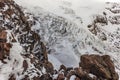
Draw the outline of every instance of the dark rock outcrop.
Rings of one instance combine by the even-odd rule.
[[[120,4],[116,3],[109,2],[105,4],[107,5],[106,6],[103,13],[101,11],[101,14],[97,14],[93,16],[93,21],[90,22],[92,23],[88,25],[88,27],[89,31],[103,41],[105,41],[109,43],[109,47],[112,47],[110,48],[114,47],[119,50],[120,50],[120,42],[119,44],[120,40],[120,36],[119,38],[120,34],[120,28],[119,30],[120,21],[120,14],[119,16],[120,12]],[[109,26],[109,28],[113,28],[113,30],[105,29],[106,26]],[[110,49],[109,51],[111,51]]]
[[[1,4],[0,9],[0,15],[1,13],[0,18],[1,18],[0,23],[1,24],[0,29],[12,30],[10,31],[13,33],[10,33],[14,35],[14,37],[17,36],[18,38],[18,40],[23,47],[27,52],[35,54],[39,59],[40,57],[40,60],[44,62],[47,61],[48,61],[47,56],[46,50],[44,49],[46,49],[44,45],[40,40],[40,36],[38,34],[31,30],[32,25],[34,25],[35,24],[34,19],[30,19],[30,16],[32,15],[26,14],[26,16],[23,10],[22,10],[20,6],[19,6],[12,0],[1,0],[0,3]],[[15,42],[15,38],[14,38],[10,40],[13,42]],[[8,8],[5,8],[6,7]]]
[[[113,63],[110,58],[110,56],[106,55],[102,56],[96,55],[83,55],[82,57],[81,55],[81,60],[80,65],[83,69],[89,73],[91,73],[97,76],[98,78],[110,80],[118,80],[118,78],[119,78],[117,73],[115,72],[115,68]]]
[[[11,44],[7,43],[6,44],[7,38],[7,32],[5,30],[1,30],[0,35],[0,59],[3,63],[7,63],[4,61],[4,59],[9,58],[10,48],[13,46]]]
[[[19,54],[24,60],[23,59],[21,70],[23,67],[23,69],[22,73],[11,73],[15,76],[11,76],[11,74],[9,80],[15,79],[15,80],[21,76],[23,77],[23,80],[31,80],[29,79],[35,80],[39,80],[41,76],[42,75],[46,74],[50,76],[51,73],[53,73],[53,66],[48,60],[46,48],[43,42],[40,41],[40,36],[38,34],[31,30],[32,25],[36,23],[33,22],[35,21],[30,19],[30,15],[29,14],[25,14],[21,7],[16,4],[13,0],[0,0],[0,19],[1,17],[0,23],[1,27],[0,25],[0,59],[4,64],[7,63],[4,59],[8,59],[8,61],[11,61],[11,59],[9,59],[10,54],[10,48],[12,47],[12,43],[20,43],[20,44],[23,48],[25,50],[24,54]],[[4,30],[10,31],[10,35],[12,35],[8,37],[7,34],[8,33]],[[15,60],[14,61],[13,66],[14,66],[16,62],[18,64],[19,61]],[[45,73],[41,70],[44,68],[47,73]],[[7,42],[7,39],[9,39],[9,43],[5,43]],[[31,78],[30,75],[31,75],[33,76]],[[14,67],[13,70],[14,72]],[[37,74],[35,75],[32,74]],[[16,37],[17,35],[17,39]],[[19,75],[16,75],[17,74]]]
[[[67,68],[63,65],[61,65],[59,72],[63,71],[61,72],[63,73],[59,73],[57,78],[54,80],[64,80],[64,78],[67,78],[65,79],[70,80],[72,76],[75,76],[75,80],[119,80],[118,74],[115,72],[115,68],[113,63],[111,59],[110,60],[110,56],[106,55],[100,56],[101,55],[96,55],[92,54],[94,55],[82,55],[80,59],[81,59],[80,66],[81,67],[75,68]]]

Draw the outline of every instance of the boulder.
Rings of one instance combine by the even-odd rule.
[[[110,60],[110,56],[106,55],[101,56],[97,55],[82,55],[80,59],[81,63],[80,61],[80,65],[86,72],[91,73],[95,75],[99,78],[110,80],[118,80],[119,79],[118,75],[115,71],[115,68],[113,63],[111,59]]]

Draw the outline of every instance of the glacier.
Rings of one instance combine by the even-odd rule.
[[[114,6],[114,2],[119,3],[119,0],[90,0],[92,1],[86,0],[40,0],[15,0],[15,2],[22,6],[25,12],[25,13],[29,13],[33,14],[30,16],[35,17],[33,16],[37,17],[36,20],[36,26],[35,24],[32,28],[32,30],[38,33],[41,37],[41,41],[44,42],[44,43],[47,48],[48,53],[49,53],[48,57],[49,59],[53,64],[56,69],[59,69],[59,66],[62,64],[69,67],[74,67],[78,66],[79,60],[80,55],[85,54],[97,54],[101,55],[106,54],[111,56],[113,61],[114,61],[116,68],[116,70],[119,74],[120,76],[120,58],[119,60],[120,54],[120,49],[115,47],[112,46],[114,46],[113,42],[111,42],[110,43],[109,38],[111,39],[111,37],[109,37],[109,34],[114,34],[117,29],[120,28],[119,24],[112,25],[109,21],[108,25],[103,25],[105,26],[100,27],[101,31],[102,31],[107,35],[108,39],[107,41],[102,41],[99,36],[100,35],[97,36],[91,33],[88,28],[87,26],[90,24],[92,24],[96,15],[103,15],[103,11],[104,13],[106,11],[109,15],[106,17],[120,15],[120,13],[118,14],[113,14],[106,10],[106,8],[113,6],[106,3],[108,1],[113,3]],[[117,39],[118,43],[116,44],[120,44],[120,39]],[[101,24],[98,24],[98,26],[101,26]],[[115,35],[119,35],[120,33],[118,33]]]

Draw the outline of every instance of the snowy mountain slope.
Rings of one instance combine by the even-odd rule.
[[[48,0],[43,1],[41,0],[37,0],[34,2],[31,1],[26,3],[25,4],[26,0],[21,2],[17,0],[19,4],[18,6],[14,1],[10,0],[0,0],[0,58],[0,79],[5,80],[72,80],[70,79],[77,80],[81,79],[84,80],[118,80],[119,78],[118,73],[120,72],[119,67],[120,69],[119,62],[119,46],[113,45],[109,45],[117,40],[114,39],[119,32],[114,33],[114,31],[119,27],[119,17],[114,16],[115,14],[119,14],[119,4],[113,3],[109,3],[97,2],[93,0],[88,4],[86,4],[87,0],[81,1],[77,0],[73,1],[72,0],[68,1],[62,0],[63,1],[57,0],[52,1]],[[113,32],[108,29],[105,28],[112,24],[117,25]],[[111,38],[108,33],[114,34],[113,40],[116,40],[112,42],[109,41]],[[97,7],[93,7],[96,5],[97,3]],[[115,13],[112,16],[111,13]],[[22,4],[20,8],[20,3]],[[114,70],[116,66],[116,71]],[[116,39],[119,41],[119,38]],[[103,5],[102,7],[99,5]]]
[[[41,62],[37,57],[34,56],[36,55],[30,54],[25,52],[24,48],[21,46],[19,42],[11,42],[11,36],[13,39],[13,35],[11,35],[11,31],[9,30],[5,31],[5,30],[1,32],[0,33],[1,34],[0,36],[0,40],[4,36],[1,36],[5,34],[7,38],[7,40],[6,40],[7,42],[0,42],[0,50],[1,48],[0,54],[3,54],[1,55],[0,56],[0,80],[34,80],[38,78],[45,73],[46,73],[46,69]]]
[[[24,14],[20,7],[14,1],[10,0],[0,0],[0,37],[0,80],[34,80],[43,78],[45,77],[40,77],[44,74],[51,74],[53,70],[53,68],[52,64],[48,61],[47,57],[46,48],[42,42],[40,40],[40,36],[33,31],[31,31],[32,21],[30,21],[28,14]]]
[[[83,1],[76,0],[74,1],[65,1],[55,0],[51,1],[47,0],[41,1],[42,0],[37,0],[32,3],[32,1],[26,2],[28,1],[18,1],[16,0],[16,2],[22,6],[26,8],[27,8],[28,12],[30,12],[34,14],[35,16],[39,17],[38,20],[39,18],[38,24],[33,27],[33,29],[39,32],[40,29],[40,35],[43,36],[43,40],[46,44],[47,47],[48,45],[50,49],[54,49],[59,52],[51,52],[54,53],[59,53],[60,51],[63,54],[66,49],[66,43],[70,45],[71,47],[70,49],[69,47],[67,53],[71,53],[72,54],[76,52],[76,54],[79,53],[79,54],[88,53],[98,53],[94,51],[98,49],[100,53],[104,53],[113,52],[117,49],[115,49],[109,46],[109,44],[105,43],[100,40],[95,36],[89,32],[87,27],[89,24],[90,22],[91,24],[94,18],[92,17],[98,15],[104,14],[102,13],[105,9],[107,4],[104,3],[106,2],[100,1],[94,1],[94,0],[87,4],[87,0]],[[60,48],[57,48],[57,47],[61,47],[61,49]],[[62,25],[59,24],[62,23]],[[57,50],[56,49],[56,48],[59,49]],[[64,51],[62,52],[61,51],[61,50]],[[46,23],[47,21],[47,25]],[[40,23],[42,24],[39,24]],[[118,53],[118,50],[117,51]]]
[[[116,29],[119,28],[119,24],[115,25],[117,24],[114,25],[109,22],[108,25],[101,24],[97,23],[98,27],[98,32],[97,36],[90,32],[88,27],[87,26],[93,23],[97,15],[102,15],[103,18],[104,16],[103,12],[106,12],[108,15],[105,17],[110,20],[107,21],[116,21],[112,18],[109,17],[113,17],[120,14],[114,14],[110,13],[109,8],[112,9],[110,8],[116,4],[110,4],[104,3],[108,0],[105,1],[101,0],[96,1],[92,0],[89,4],[88,1],[89,0],[73,0],[75,1],[69,0],[44,0],[45,1],[41,0],[29,1],[29,2],[26,0],[15,0],[16,2],[24,8],[25,8],[26,12],[34,14],[30,16],[36,17],[36,25],[32,27],[33,30],[40,34],[41,37],[43,42],[45,43],[48,48],[49,49],[47,49],[51,56],[52,56],[58,59],[59,63],[63,64],[67,66],[78,66],[79,58],[80,55],[85,54],[94,54],[92,53],[99,54],[109,54],[115,61],[117,68],[120,68],[119,65],[120,65],[119,61],[120,53],[119,55],[120,50],[118,47],[118,50],[115,46],[114,42],[118,42],[116,45],[120,44],[119,43],[119,41],[120,39],[111,38],[110,35],[112,35],[116,34],[116,37],[119,36],[119,33],[116,33]],[[102,41],[101,39],[103,32],[106,36],[107,34],[107,41]],[[111,39],[115,40],[111,42]],[[110,2],[115,2],[111,0]],[[101,25],[105,25],[103,26],[101,28]],[[118,1],[116,0],[116,2],[120,2]],[[100,30],[100,35],[99,33]]]

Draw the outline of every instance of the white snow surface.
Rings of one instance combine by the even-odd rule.
[[[22,48],[19,43],[15,43],[11,44],[14,46],[10,49],[10,59],[12,60],[9,60],[5,59],[7,60],[3,60],[7,62],[7,64],[4,64],[0,62],[0,68],[1,66],[0,73],[0,80],[8,80],[10,76],[10,74],[11,74],[15,73],[13,74],[17,75],[17,73],[21,73],[23,70],[22,66],[24,66],[22,64],[24,59],[23,58],[20,54],[23,52]]]
[[[70,77],[70,80],[75,80],[76,76],[74,75]]]
[[[99,53],[107,54],[111,56],[116,66],[116,72],[117,70],[120,75],[120,66],[120,61],[119,57],[120,57],[119,51],[112,47],[110,47],[111,44],[102,41],[97,37],[88,31],[87,25],[89,25],[93,20],[93,16],[99,14],[99,15],[104,13],[102,12],[104,11],[106,6],[105,2],[120,2],[120,0],[28,0],[15,0],[18,4],[25,8],[26,11],[31,13],[35,15],[33,16],[41,17],[39,18],[44,19],[45,16],[49,14],[52,17],[59,18],[57,17],[62,17],[66,20],[64,21],[67,22],[73,25],[65,26],[58,26],[54,27],[48,26],[47,25],[51,24],[51,20],[44,20],[41,24],[37,23],[37,25],[33,26],[32,29],[36,31],[36,30],[40,29],[40,33],[39,33],[43,41],[46,45],[48,47],[51,49],[51,53],[48,55],[49,61],[51,61],[56,69],[59,69],[59,66],[62,64],[69,67],[74,66],[78,66],[79,60],[79,56],[83,54],[101,54]],[[113,33],[116,28],[110,26],[112,26],[110,23],[109,25],[104,27],[103,29],[107,31]],[[54,28],[55,29],[59,31],[63,29],[64,28],[66,28],[67,31],[66,36],[61,35],[59,32],[55,32]],[[94,51],[92,48],[93,47],[97,48],[100,52]],[[109,14],[112,15],[114,14]]]

